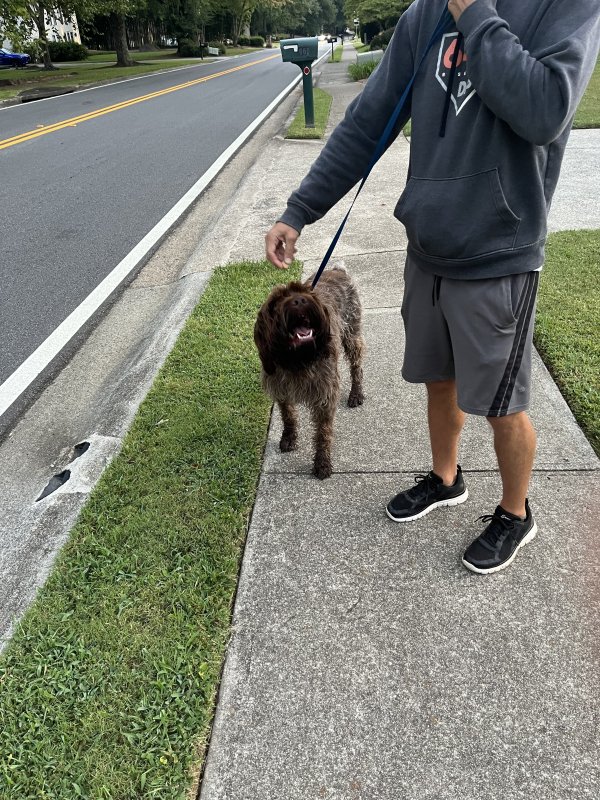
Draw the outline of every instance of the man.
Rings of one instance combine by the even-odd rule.
[[[390,500],[386,512],[398,523],[418,519],[437,507],[461,504],[469,496],[457,461],[458,443],[466,413],[484,415],[491,425],[502,484],[502,499],[492,515],[482,518],[486,527],[464,554],[463,565],[479,574],[493,573],[508,566],[537,530],[527,497],[537,438],[528,416],[533,324],[538,275],[543,264],[547,216],[574,113],[595,65],[600,37],[600,2],[592,0],[451,0],[447,5],[455,23],[432,48],[418,71],[408,105],[399,118],[396,134],[412,118],[411,152],[408,182],[393,214],[406,226],[408,244],[402,312],[407,337],[402,374],[407,381],[426,384],[433,470]],[[376,144],[443,11],[446,0],[416,0],[402,16],[382,62],[352,104],[297,191],[289,197],[287,209],[266,237],[267,258],[277,267],[285,268],[293,259],[297,239],[304,225],[319,219],[354,185],[366,168]]]

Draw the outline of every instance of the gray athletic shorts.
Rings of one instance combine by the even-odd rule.
[[[402,375],[409,382],[424,383],[456,379],[458,404],[465,413],[488,416],[502,416],[528,409],[530,396],[532,340],[539,273],[535,271],[492,279],[458,280],[432,276],[414,265],[408,256],[405,268],[405,287],[402,309],[406,335],[406,343]]]

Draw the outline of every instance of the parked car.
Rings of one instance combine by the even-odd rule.
[[[0,48],[0,66],[22,67],[26,66],[31,60],[28,54],[10,52],[4,49]]]

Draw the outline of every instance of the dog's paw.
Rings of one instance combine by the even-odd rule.
[[[359,406],[363,404],[365,398],[362,390],[351,390],[348,400],[348,405],[351,409]]]
[[[315,459],[313,467],[313,474],[318,478],[322,480],[327,478],[331,476],[332,472],[332,464],[330,460],[325,458],[318,458],[320,459]]]
[[[281,452],[290,452],[296,449],[297,445],[297,439],[296,435],[291,435],[285,434],[281,437],[279,445]]]

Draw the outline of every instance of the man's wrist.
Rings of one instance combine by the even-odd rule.
[[[300,234],[304,226],[308,223],[305,216],[302,211],[302,209],[295,205],[289,204],[284,212],[276,221],[287,225],[295,229]]]
[[[496,0],[474,0],[461,14],[457,22],[457,28],[463,35],[465,39],[479,27],[483,23],[493,16],[497,16],[496,4]]]
[[[456,23],[464,11],[477,0],[449,0],[448,5],[448,9],[451,13]]]

